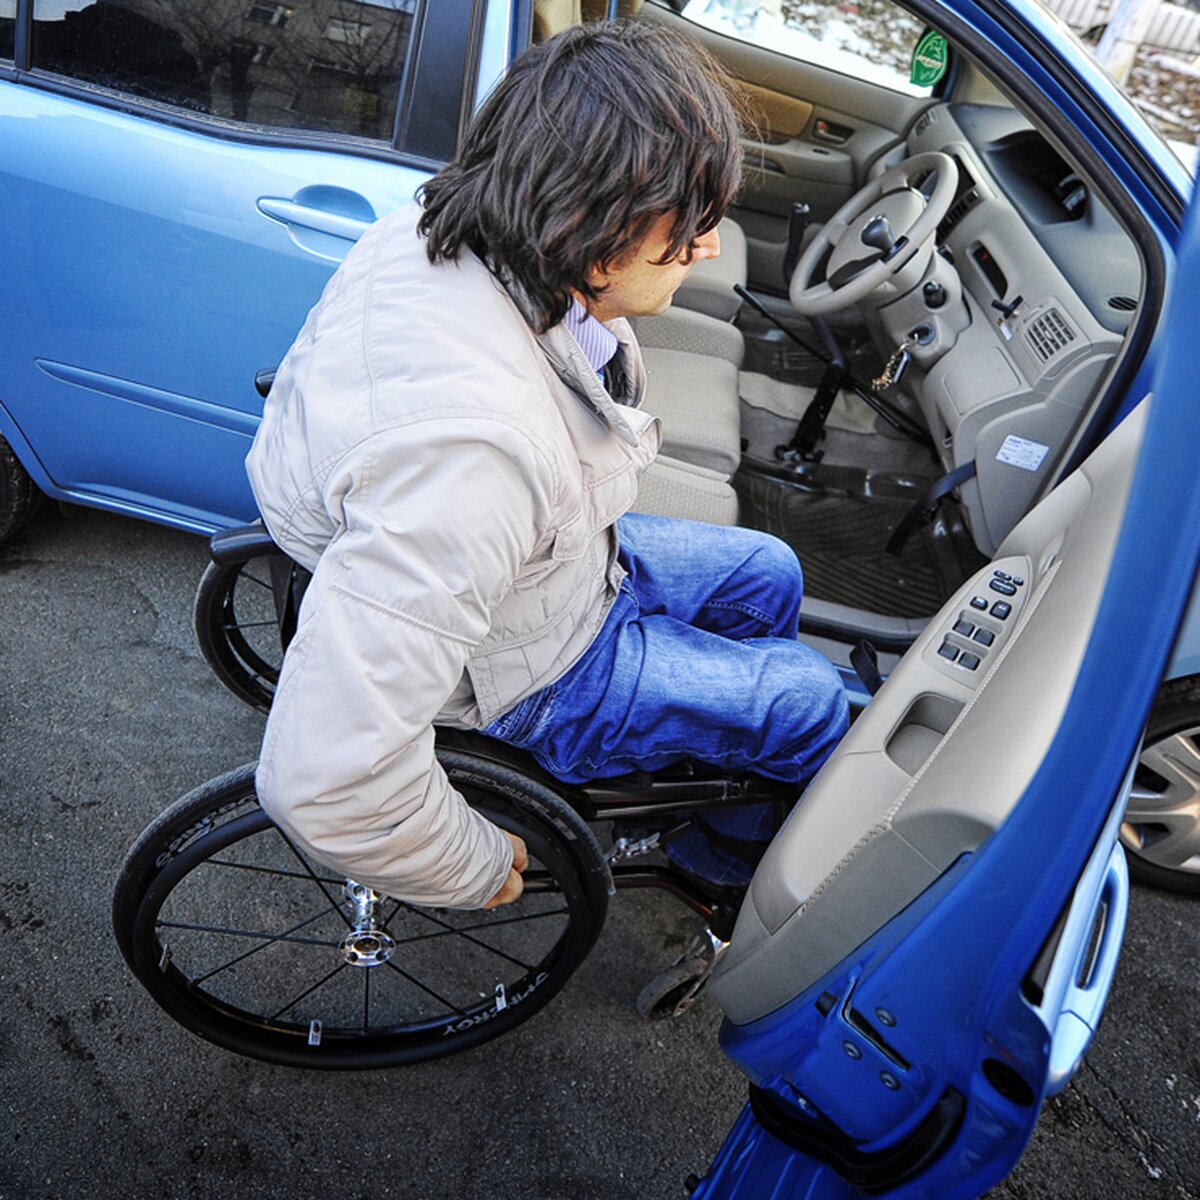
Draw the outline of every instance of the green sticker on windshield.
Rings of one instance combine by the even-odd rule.
[[[925,87],[932,86],[941,80],[946,72],[948,64],[948,45],[944,36],[933,30],[927,30],[918,41],[913,53],[911,63],[910,81],[915,85]]]

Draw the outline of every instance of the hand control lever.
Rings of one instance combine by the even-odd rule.
[[[885,258],[889,255],[895,244],[894,234],[888,218],[882,214],[876,214],[865,225],[860,236],[862,243],[878,250]]]
[[[784,287],[790,288],[791,278],[801,255],[802,245],[811,213],[809,205],[801,201],[795,201],[789,215],[787,242],[783,263]]]

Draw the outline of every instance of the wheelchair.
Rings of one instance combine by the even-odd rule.
[[[796,787],[752,775],[732,776],[691,764],[572,787],[552,778],[525,752],[471,731],[438,729],[437,756],[455,789],[500,827],[523,838],[531,854],[523,896],[515,903],[490,911],[434,909],[396,900],[333,874],[298,849],[257,804],[252,763],[202,785],[165,810],[133,844],[115,890],[113,917],[119,946],[131,969],[159,1004],[185,1027],[226,1049],[282,1065],[339,1069],[389,1067],[441,1057],[497,1037],[531,1017],[561,989],[597,940],[616,889],[657,888],[669,892],[703,919],[706,929],[637,999],[646,1017],[680,1015],[696,999],[728,938],[763,844],[730,837],[704,823],[714,810],[756,804],[774,831],[796,798]],[[258,524],[217,534],[197,593],[193,619],[200,649],[220,681],[239,699],[265,712],[269,706],[310,574],[278,549]],[[673,844],[700,834],[744,880],[719,884],[669,860]]]

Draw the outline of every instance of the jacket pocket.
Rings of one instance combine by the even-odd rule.
[[[571,515],[570,519],[557,529],[552,549],[552,557],[559,562],[571,561],[580,558],[584,553],[591,538],[595,536],[595,532],[590,527],[590,522],[581,506]]]

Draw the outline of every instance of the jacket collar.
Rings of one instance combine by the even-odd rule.
[[[617,336],[619,348],[612,362],[620,367],[620,391],[615,399],[606,389],[578,343],[562,322],[536,337],[555,371],[587,407],[628,444],[638,444],[644,423],[644,414],[637,412],[645,391],[645,378],[640,353],[630,327],[623,318],[608,323],[608,328]]]
[[[629,445],[638,445],[645,428],[653,419],[637,411],[645,394],[646,380],[641,354],[629,323],[622,317],[606,324],[618,339],[619,347],[611,363],[620,369],[615,373],[621,380],[620,391],[615,399],[607,390],[576,340],[562,322],[542,334],[534,335],[555,372],[589,410]],[[530,306],[520,285],[505,273],[492,273],[532,331],[534,324],[529,318]]]

